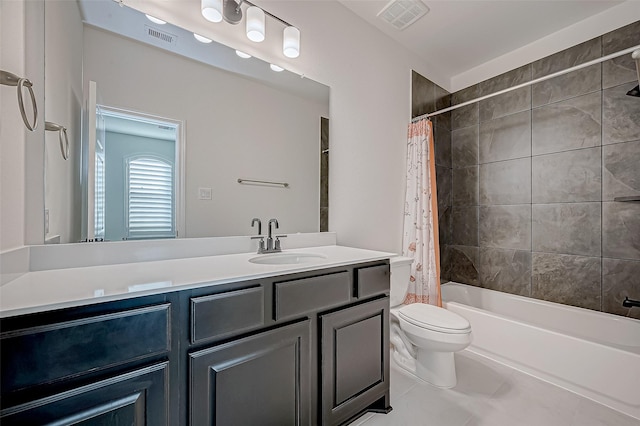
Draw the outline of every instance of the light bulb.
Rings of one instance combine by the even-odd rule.
[[[234,51],[236,52],[237,56],[241,57],[239,58],[248,59],[252,57],[252,56],[248,54],[238,50]]]
[[[291,58],[298,58],[300,51],[300,32],[298,28],[291,26],[289,26],[284,29],[283,38],[283,53],[286,57]]]
[[[146,14],[145,15],[150,21],[160,25],[162,25],[166,24],[166,21],[160,19],[150,15]]]
[[[222,11],[222,0],[201,0],[201,12],[204,18],[209,21],[216,23],[221,22],[223,18]]]
[[[262,42],[265,38],[265,14],[263,10],[255,6],[252,6],[247,9],[246,28],[246,34],[248,38],[252,41],[257,42]]]
[[[274,64],[270,64],[270,68],[274,71],[277,72],[281,72],[285,69],[279,66]]]
[[[195,33],[194,34],[194,38],[198,41],[202,43],[206,43],[207,44],[212,42],[212,40],[208,38]]]

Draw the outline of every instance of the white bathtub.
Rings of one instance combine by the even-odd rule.
[[[594,311],[504,293],[456,283],[450,282],[442,286],[443,303],[447,309],[458,313],[467,319],[472,327],[473,341],[467,350],[487,357],[550,382],[636,418],[640,419],[640,321]]]

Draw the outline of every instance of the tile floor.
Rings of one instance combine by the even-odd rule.
[[[640,421],[553,385],[467,351],[456,353],[458,383],[455,388],[446,390],[436,388],[414,377],[398,367],[391,360],[391,401],[393,409],[388,415],[368,413],[353,422],[349,426],[559,426],[640,426]]]

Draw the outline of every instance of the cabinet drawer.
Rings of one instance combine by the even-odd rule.
[[[390,268],[387,264],[383,265],[361,268],[356,270],[356,280],[355,297],[362,298],[389,292],[390,288]]]
[[[4,333],[0,336],[0,343],[3,348],[1,362],[1,380],[3,393],[79,375],[84,373],[118,365],[156,355],[167,353],[170,349],[170,303],[152,306],[28,328]]]
[[[286,318],[294,317],[308,312],[327,308],[340,304],[349,302],[351,293],[351,283],[350,274],[346,271],[336,273],[290,281],[278,282],[274,283],[274,297],[275,304],[274,317],[276,321]]]
[[[197,343],[203,341],[221,338],[233,334],[238,334],[244,331],[262,326],[264,322],[264,291],[262,287],[256,287],[200,297],[191,298],[191,343]]]
[[[55,394],[14,407],[3,407],[0,413],[2,426],[23,425],[101,425],[124,424],[135,426],[154,425],[160,426],[169,424],[168,413],[169,413],[168,390],[169,362],[163,362],[63,392]]]

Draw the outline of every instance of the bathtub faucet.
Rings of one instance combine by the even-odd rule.
[[[625,296],[625,300],[622,303],[623,307],[628,307],[626,308],[635,307],[640,307],[640,301],[636,300],[629,299],[629,298]]]

